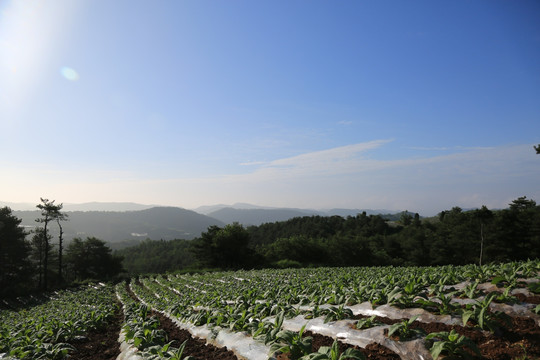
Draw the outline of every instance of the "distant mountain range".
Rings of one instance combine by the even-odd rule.
[[[62,223],[65,239],[69,240],[75,237],[85,238],[91,236],[104,240],[110,243],[122,243],[129,245],[148,238],[155,240],[194,239],[213,225],[224,226],[224,223],[216,219],[189,210],[173,207],[154,207],[149,209],[134,211],[115,212],[111,211],[66,211],[69,220]],[[36,211],[13,211],[14,215],[22,220],[21,224],[30,230],[39,225],[35,220],[40,217],[40,212]],[[55,237],[58,227],[54,224],[50,226]]]
[[[148,209],[154,207],[160,207],[157,205],[146,205],[129,202],[90,202],[79,204],[63,203],[63,210],[66,211],[134,211]],[[13,210],[27,211],[36,210],[37,201],[35,204],[27,203],[20,203],[4,202],[0,201],[0,207],[8,206]],[[54,203],[59,205],[59,202]]]
[[[175,207],[164,207],[131,203],[104,203],[95,202],[82,204],[64,204],[63,210],[68,214],[69,220],[63,223],[64,236],[67,241],[75,237],[85,237],[92,236],[105,240],[114,248],[132,245],[147,238],[155,240],[192,239],[198,237],[212,225],[221,226],[235,222],[248,226],[272,222],[285,221],[291,218],[316,215],[323,216],[354,216],[365,211],[368,215],[375,214],[395,214],[395,211],[362,209],[337,209],[321,210],[265,207],[241,203],[232,205],[221,205],[205,206],[192,210]],[[39,217],[39,213],[34,204],[25,204],[0,202],[0,207],[9,206],[13,211],[14,215],[23,220],[21,224],[31,231],[38,223],[34,220]],[[51,225],[53,236],[57,237],[55,233],[57,226]]]

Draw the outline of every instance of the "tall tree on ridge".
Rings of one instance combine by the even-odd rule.
[[[48,199],[40,198],[41,204],[36,205],[37,208],[41,210],[41,218],[36,219],[36,222],[42,223],[44,224],[43,229],[44,254],[43,263],[43,287],[45,291],[48,286],[48,258],[50,246],[50,238],[48,232],[48,225],[50,222],[55,220],[62,215],[61,210],[64,204],[55,205],[54,200],[50,201]]]
[[[59,246],[58,253],[58,272],[59,282],[63,282],[62,266],[63,244],[63,228],[61,224],[61,221],[67,221],[68,219],[68,215],[64,213],[60,212],[58,212],[58,216],[56,217],[56,221],[58,225],[59,229],[59,241],[58,248]],[[60,208],[61,209],[63,205],[59,204]]]
[[[473,216],[480,224],[480,246],[479,265],[482,266],[483,261],[484,241],[484,237],[485,233],[484,229],[486,224],[494,217],[493,213],[484,205],[478,210],[474,210]]]

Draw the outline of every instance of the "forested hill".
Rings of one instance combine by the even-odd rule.
[[[189,210],[175,207],[156,207],[138,211],[113,212],[109,211],[67,211],[68,221],[63,222],[64,238],[70,240],[75,237],[94,237],[104,240],[113,246],[117,243],[127,240],[142,240],[147,238],[168,240],[175,239],[193,239],[197,237],[210,226],[214,225],[221,226],[225,225],[221,221]],[[22,220],[21,224],[29,230],[38,225],[34,220],[40,217],[39,211],[13,211],[14,215]],[[51,230],[55,236],[56,227],[51,226]]]
[[[124,256],[124,267],[131,273],[155,273],[200,267],[228,269],[297,266],[377,266],[390,265],[399,266],[460,265],[474,263],[502,262],[540,258],[540,208],[535,201],[522,197],[513,201],[508,209],[490,211],[485,207],[464,212],[459,206],[442,212],[436,217],[423,219],[417,214],[403,212],[398,220],[390,220],[380,215],[368,215],[364,212],[355,216],[307,216],[245,228],[239,224],[230,224],[223,227],[211,227],[198,238],[192,241],[146,241],[138,246],[122,250],[119,254]]]

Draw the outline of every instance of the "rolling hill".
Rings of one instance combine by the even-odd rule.
[[[197,237],[211,225],[223,226],[225,224],[218,220],[189,210],[175,207],[154,207],[146,210],[120,212],[104,211],[65,211],[70,219],[62,224],[64,231],[64,238],[68,241],[75,237],[85,238],[91,236],[104,240],[111,244],[124,242],[129,245],[147,238],[157,240],[192,239]],[[39,211],[13,211],[14,215],[22,220],[21,224],[30,230],[39,224],[34,221],[39,217]],[[54,234],[57,228],[56,223],[50,227]]]

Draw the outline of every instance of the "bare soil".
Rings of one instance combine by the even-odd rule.
[[[476,327],[465,327],[457,325],[448,325],[440,323],[426,323],[415,321],[411,326],[412,328],[421,329],[427,334],[435,332],[440,332],[444,331],[449,332],[453,329],[454,331],[471,339],[478,347],[482,355],[482,358],[472,357],[476,359],[509,360],[524,357],[531,359],[540,359],[540,327],[538,327],[533,319],[525,317],[514,317],[510,325],[502,324],[496,333],[491,333],[487,331],[483,331]],[[399,319],[395,320],[382,317],[376,317],[376,321],[389,325],[400,322],[407,319]]]
[[[196,359],[203,360],[209,359],[222,360],[239,360],[234,353],[225,347],[217,347],[211,344],[207,344],[205,340],[203,339],[193,337],[189,331],[180,328],[171,320],[162,314],[153,310],[152,315],[158,317],[160,322],[160,328],[164,330],[167,334],[168,340],[174,342],[170,345],[178,349],[185,340],[186,344],[183,353],[181,357],[192,356]],[[137,297],[133,293],[129,287],[126,288],[134,300],[138,301]],[[145,286],[139,282],[138,285]]]
[[[120,304],[114,316],[107,326],[100,329],[93,330],[86,334],[86,337],[69,343],[78,350],[70,353],[70,359],[75,360],[115,360],[120,353],[118,339],[121,327],[124,320]]]
[[[187,330],[181,329],[168,318],[160,313],[155,313],[153,314],[159,318],[161,324],[161,328],[167,332],[169,341],[173,341],[172,346],[177,347],[177,348],[185,341],[187,341],[184,350],[183,356],[187,356],[189,355],[202,360],[206,359],[227,360],[238,360],[235,354],[231,351],[224,347],[217,347],[211,344],[206,344],[205,340],[198,338],[194,338]]]
[[[527,296],[523,294],[519,293],[514,295],[519,301],[523,303],[536,304],[540,304],[540,295]]]

